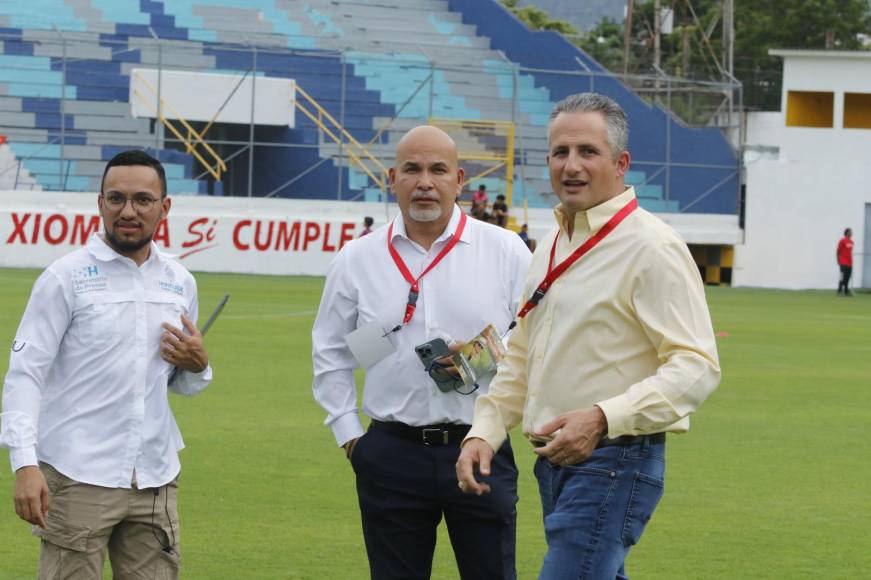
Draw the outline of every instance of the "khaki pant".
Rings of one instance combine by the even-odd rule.
[[[42,539],[39,563],[39,580],[98,580],[102,578],[104,555],[107,548],[115,580],[175,580],[179,577],[180,560],[178,545],[180,532],[177,509],[177,480],[157,489],[136,489],[106,488],[77,482],[63,475],[45,462],[39,465],[49,486],[51,503],[45,530],[34,526],[33,533]]]

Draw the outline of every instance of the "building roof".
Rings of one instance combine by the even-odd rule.
[[[849,51],[833,50],[811,49],[769,49],[768,54],[772,56],[787,57],[812,58],[854,59],[871,59],[871,50],[867,51]]]

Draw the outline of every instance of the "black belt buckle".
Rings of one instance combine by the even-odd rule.
[[[447,445],[449,442],[449,433],[447,429],[433,428],[424,428],[422,431],[422,440],[425,445]],[[434,443],[430,436],[436,436],[440,433],[441,435],[441,441],[436,438]]]

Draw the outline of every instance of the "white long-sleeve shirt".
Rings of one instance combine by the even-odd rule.
[[[469,218],[458,244],[421,280],[416,312],[408,325],[391,336],[397,351],[366,369],[362,408],[369,417],[384,421],[396,421],[417,426],[445,423],[471,424],[475,396],[441,392],[426,372],[413,347],[438,337],[466,341],[474,337],[491,322],[500,334],[506,331],[517,309],[531,254],[516,233]],[[326,424],[330,426],[339,445],[361,435],[363,430],[358,414],[353,370],[357,365],[345,341],[345,336],[357,328],[374,321],[387,331],[402,322],[410,285],[399,272],[387,249],[387,225],[370,234],[347,244],[331,263],[312,335],[313,348],[314,396],[328,414]],[[457,228],[461,210],[455,205],[451,220],[445,230],[428,251],[408,238],[401,214],[394,221],[393,244],[414,277],[419,275],[443,249]],[[478,392],[487,392],[489,380],[481,380]]]
[[[172,367],[158,355],[163,321],[182,329],[181,314],[197,320],[197,290],[194,278],[180,263],[161,253],[153,242],[149,258],[141,266],[111,249],[96,233],[85,246],[52,263],[36,281],[13,344],[9,368],[4,383],[2,412],[0,416],[0,446],[8,448],[13,471],[42,460],[76,481],[105,487],[130,488],[135,468],[138,487],[156,487],[170,482],[180,470],[177,452],[185,446],[168,403],[167,380]],[[205,388],[211,380],[211,366],[200,373],[179,372],[170,389],[191,396]]]

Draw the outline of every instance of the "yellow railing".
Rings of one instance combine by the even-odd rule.
[[[513,180],[514,174],[514,157],[515,123],[506,121],[435,118],[429,118],[429,124],[440,127],[449,133],[453,130],[464,130],[473,135],[483,133],[491,135],[504,134],[506,141],[504,153],[498,152],[464,151],[457,152],[460,161],[480,161],[491,162],[495,164],[477,174],[469,177],[463,183],[463,187],[505,167],[505,191],[506,201],[509,207],[512,203]]]
[[[169,130],[185,145],[186,152],[194,157],[216,180],[220,180],[222,173],[227,170],[226,164],[217,153],[203,138],[202,134],[195,130],[163,97],[159,97],[160,106],[159,110],[152,104],[152,100],[140,93],[138,89],[134,89],[133,93],[155,116]],[[133,73],[137,80],[150,91],[152,97],[158,98],[158,92],[147,80],[138,73]],[[164,111],[170,111],[175,118],[187,132],[186,136],[165,116]],[[207,160],[196,148],[201,145],[211,160]]]
[[[386,191],[388,178],[388,169],[379,159],[372,155],[368,148],[360,143],[327,111],[312,97],[296,83],[296,91],[297,97],[294,101],[294,105],[304,114],[316,124],[321,131],[337,144],[347,149],[348,157],[378,186],[382,193]],[[380,175],[376,176],[363,159],[370,161],[377,169]],[[344,137],[343,141],[336,133]],[[314,111],[308,109],[312,106]],[[329,126],[324,120],[329,122]]]

